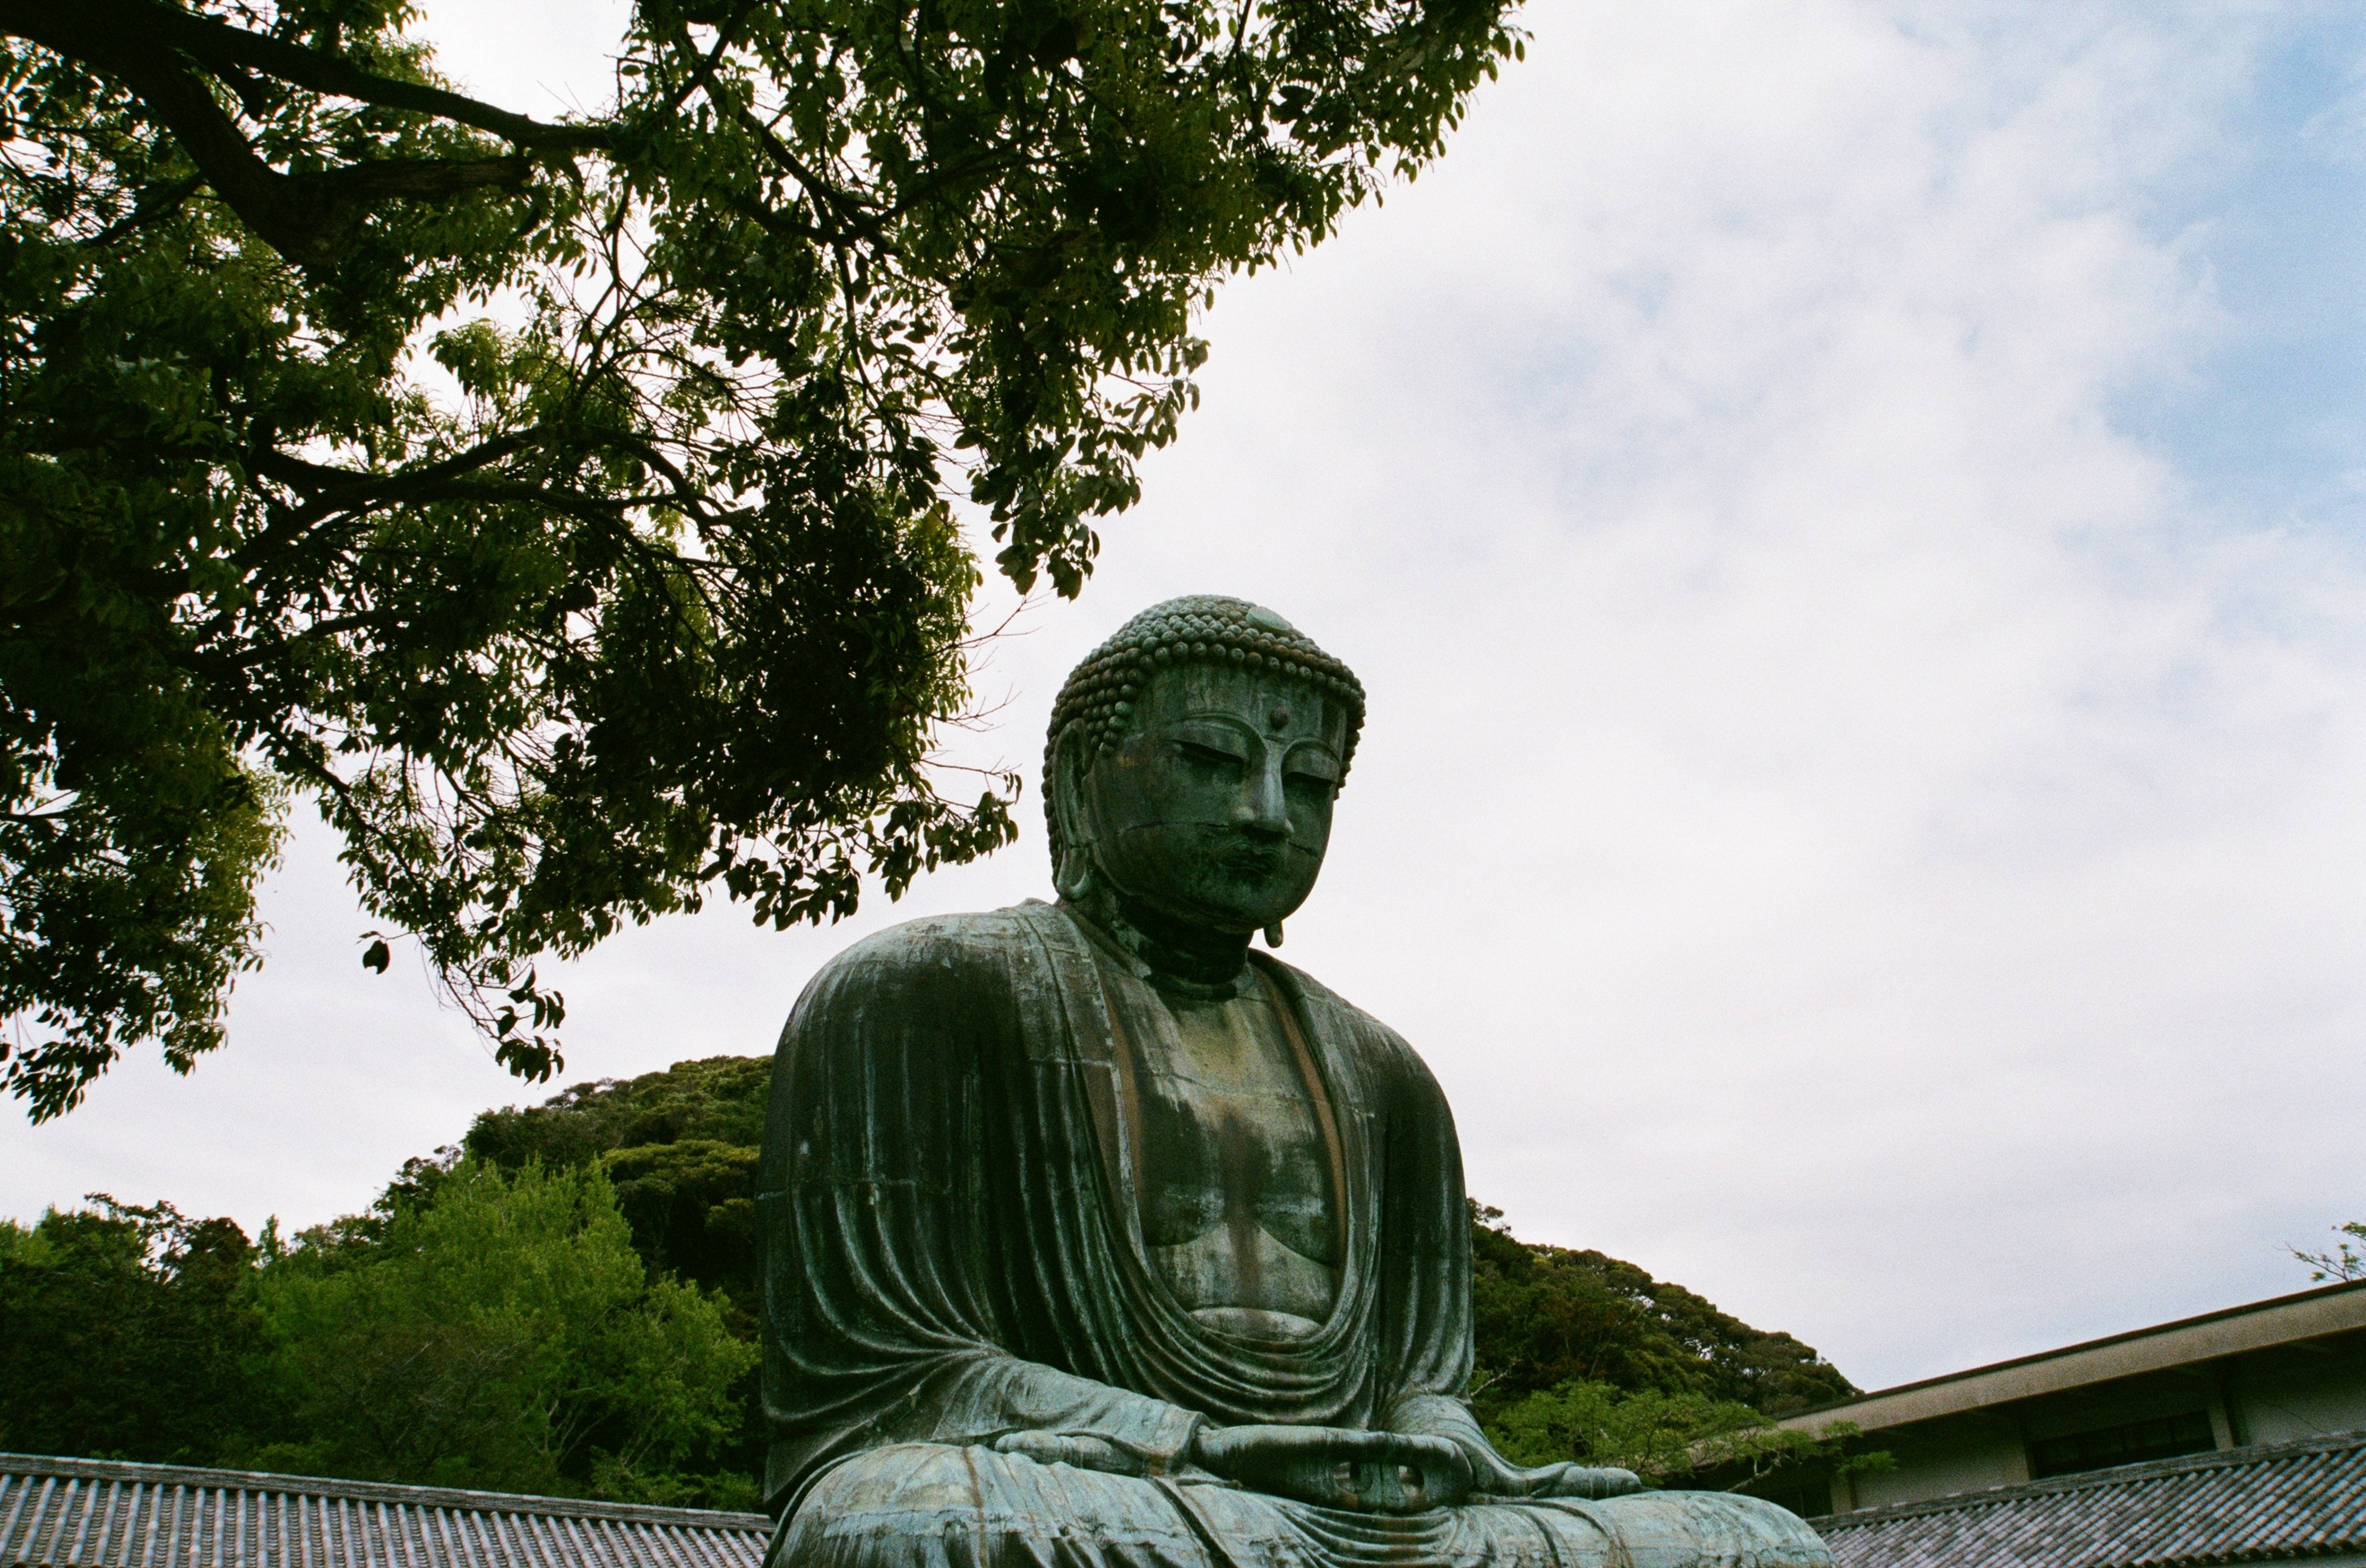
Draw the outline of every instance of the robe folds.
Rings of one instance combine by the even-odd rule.
[[[1137,1042],[1175,1027],[1136,961],[1064,908],[1031,902],[1000,912],[915,921],[858,943],[817,974],[794,1010],[774,1062],[758,1200],[764,1254],[766,1503],[781,1520],[776,1568],[982,1568],[1008,1560],[1106,1568],[1336,1568],[1367,1560],[1394,1564],[1827,1563],[1818,1539],[1786,1513],[1751,1499],[1674,1493],[1606,1501],[1482,1504],[1397,1518],[1326,1509],[1211,1484],[1185,1460],[1200,1425],[1310,1424],[1484,1441],[1462,1398],[1471,1356],[1469,1227],[1459,1146],[1443,1092],[1401,1037],[1293,969],[1256,953],[1315,1088],[1344,1245],[1335,1307],[1317,1333],[1290,1342],[1238,1337],[1204,1325],[1177,1300],[1148,1261],[1134,1182]],[[1101,1473],[994,1451],[995,1439],[1020,1431],[1094,1438],[1127,1457],[1132,1474]]]

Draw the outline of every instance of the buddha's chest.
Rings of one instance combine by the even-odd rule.
[[[1137,1061],[1134,1115],[1140,1219],[1150,1258],[1183,1304],[1206,1320],[1228,1327],[1288,1334],[1313,1332],[1335,1301],[1341,1247],[1332,1153],[1309,1073],[1266,995],[1256,992],[1224,1003],[1167,1005],[1175,1027],[1146,1042]]]

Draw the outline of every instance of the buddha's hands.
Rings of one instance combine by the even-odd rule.
[[[1020,1456],[1045,1464],[1064,1463],[1080,1469],[1138,1476],[1147,1473],[1147,1467],[1139,1456],[1097,1435],[1031,1430],[1004,1434],[992,1444],[998,1454]]]
[[[1585,1467],[1570,1462],[1532,1468],[1515,1466],[1489,1449],[1476,1452],[1465,1452],[1472,1470],[1471,1491],[1482,1495],[1509,1497],[1571,1497],[1598,1500],[1641,1491],[1643,1483],[1636,1473],[1626,1469]]]
[[[1465,1450],[1448,1439],[1310,1426],[1249,1425],[1200,1429],[1189,1456],[1208,1472],[1251,1489],[1331,1507],[1367,1512],[1408,1513],[1461,1504],[1472,1492],[1472,1466]]]

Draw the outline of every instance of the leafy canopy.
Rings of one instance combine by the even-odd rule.
[[[513,1172],[538,1162],[555,1168],[596,1161],[604,1167],[647,1263],[718,1293],[730,1309],[735,1330],[754,1340],[760,1310],[760,1243],[755,1207],[758,1163],[772,1065],[766,1058],[719,1057],[688,1061],[633,1079],[577,1084],[539,1106],[490,1110],[478,1116],[461,1142],[465,1153]]]
[[[604,1171],[598,1164],[556,1172],[533,1164],[511,1177],[467,1159],[441,1173],[429,1204],[398,1203],[374,1239],[337,1227],[309,1234],[255,1275],[254,1294],[273,1348],[266,1383],[287,1412],[286,1429],[308,1435],[259,1448],[257,1464],[294,1472],[547,1493],[589,1484],[601,1495],[677,1500],[688,1488],[671,1473],[687,1454],[728,1437],[738,1415],[734,1387],[755,1364],[755,1348],[728,1332],[720,1303],[642,1264]]]
[[[244,1234],[230,1219],[190,1219],[166,1203],[140,1208],[93,1193],[88,1210],[47,1214],[32,1227],[0,1220],[0,1450],[129,1457],[168,1462],[208,1464],[240,1448],[268,1412],[255,1398],[247,1369],[265,1346],[263,1325],[245,1295],[255,1255]]]
[[[1887,1451],[1862,1451],[1852,1425],[1827,1422],[1814,1435],[1778,1425],[1780,1417],[1858,1393],[1836,1367],[1790,1334],[1754,1328],[1687,1289],[1598,1251],[1521,1242],[1501,1222],[1500,1211],[1472,1204],[1474,1338],[1473,1409],[1500,1451],[1522,1463],[1569,1462],[1633,1470],[1649,1484],[1748,1489],[1810,1513],[1830,1506],[1812,1500],[1833,1476],[1889,1468]]]
[[[1528,1394],[1506,1407],[1486,1429],[1501,1452],[1517,1462],[1538,1465],[1564,1461],[1628,1469],[1654,1486],[1675,1481],[1734,1490],[1763,1486],[1774,1477],[1795,1485],[1809,1478],[1823,1484],[1835,1477],[1894,1470],[1895,1458],[1886,1450],[1850,1452],[1860,1431],[1852,1422],[1830,1422],[1813,1433],[1782,1427],[1755,1407],[1740,1402],[1657,1389],[1628,1390],[1602,1382],[1572,1381]]]
[[[422,956],[522,1075],[554,1071],[564,1005],[532,966],[723,890],[776,925],[850,913],[867,876],[897,895],[919,870],[1008,842],[1013,778],[956,801],[927,765],[934,727],[964,710],[967,611],[980,576],[953,507],[975,502],[1013,582],[1078,592],[1098,548],[1096,522],[1136,499],[1135,460],[1173,437],[1204,353],[1191,315],[1220,278],[1321,241],[1349,207],[1435,155],[1473,87],[1518,48],[1502,0],[641,0],[618,47],[614,107],[548,124],[452,92],[397,0],[0,0],[0,1014],[17,1025],[5,1078],[39,1119],[67,1110],[126,1046],[153,1037],[178,1070],[220,1042],[224,992],[257,958],[254,885],[276,851],[282,797],[307,794],[338,831],[364,906]]]
[[[726,1300],[643,1264],[602,1166],[501,1173],[475,1160],[413,1159],[376,1206],[283,1242],[272,1226],[257,1248],[229,1219],[190,1219],[166,1203],[139,1209],[94,1194],[90,1210],[47,1214],[30,1228],[0,1220],[0,1449],[729,1507],[753,1506],[760,1460],[742,1439],[758,1353],[751,1336],[735,1331]]]
[[[1474,1409],[1489,1422],[1523,1399],[1573,1383],[1699,1397],[1715,1405],[1739,1405],[1774,1418],[1858,1393],[1839,1370],[1789,1333],[1760,1330],[1721,1311],[1699,1294],[1599,1251],[1521,1242],[1501,1222],[1500,1211],[1472,1204],[1474,1324],[1478,1363],[1474,1375]]]

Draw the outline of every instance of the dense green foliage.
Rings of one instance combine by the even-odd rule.
[[[1383,180],[1433,158],[1472,89],[1517,48],[1498,0],[639,0],[618,43],[615,101],[586,119],[546,125],[448,90],[398,0],[0,0],[0,1012],[31,1040],[7,1046],[6,1082],[39,1118],[66,1110],[127,1045],[155,1037],[177,1069],[220,1042],[226,985],[257,959],[253,895],[286,793],[309,795],[335,827],[365,908],[422,954],[520,1073],[548,1076],[564,1008],[532,966],[722,890],[777,924],[846,913],[871,876],[896,894],[920,868],[1007,843],[1013,778],[954,800],[927,765],[935,727],[964,709],[969,603],[980,572],[952,508],[974,502],[1012,580],[1077,592],[1098,548],[1096,521],[1136,499],[1135,461],[1174,436],[1204,353],[1191,317],[1220,279],[1315,243]]]
[[[0,1450],[131,1457],[160,1462],[207,1462],[244,1447],[270,1417],[256,1403],[251,1364],[268,1343],[246,1290],[255,1256],[240,1228],[228,1219],[190,1220],[167,1204],[137,1209],[96,1193],[87,1211],[47,1215],[32,1228],[0,1220]]]
[[[1479,1368],[1474,1380],[1476,1407],[1484,1420],[1525,1397],[1572,1382],[1740,1404],[1774,1417],[1857,1393],[1838,1370],[1787,1333],[1761,1331],[1725,1314],[1697,1294],[1602,1253],[1521,1242],[1498,1222],[1500,1212],[1473,1205],[1474,1303]]]
[[[513,1171],[535,1161],[557,1169],[597,1160],[606,1170],[647,1263],[722,1294],[744,1335],[752,1339],[760,1306],[755,1219],[756,1165],[771,1067],[769,1058],[720,1057],[687,1062],[625,1082],[606,1081],[576,1086],[537,1107],[490,1111],[479,1117],[463,1140],[466,1152]]]
[[[1566,1460],[1631,1470],[1654,1485],[1674,1481],[1725,1489],[1759,1488],[1773,1481],[1778,1493],[1805,1497],[1799,1482],[1891,1469],[1895,1460],[1885,1450],[1850,1452],[1859,1430],[1853,1423],[1831,1422],[1813,1434],[1785,1428],[1752,1406],[1693,1393],[1623,1389],[1600,1382],[1572,1381],[1533,1393],[1502,1408],[1487,1428],[1500,1451],[1522,1463],[1539,1464]],[[1805,1511],[1824,1511],[1809,1503]]]
[[[718,1056],[627,1081],[579,1085],[540,1105],[484,1113],[456,1147],[409,1162],[371,1212],[254,1249],[227,1220],[191,1224],[167,1209],[47,1215],[34,1230],[0,1229],[0,1447],[282,1467],[376,1478],[735,1505],[752,1499],[763,1446],[754,1357],[760,1311],[753,1197],[771,1062]],[[1490,1210],[1473,1207],[1478,1412],[1507,1455],[1527,1463],[1566,1458],[1629,1467],[1655,1481],[1705,1471],[1724,1485],[1837,1457],[1839,1447],[1777,1431],[1767,1417],[1855,1392],[1836,1370],[1790,1336],[1754,1330],[1687,1291],[1603,1254],[1519,1242]],[[67,1356],[88,1372],[66,1387],[44,1371]],[[149,1396],[154,1387],[179,1391],[169,1410]],[[105,1323],[157,1325],[115,1334]]]
[[[477,1118],[461,1145],[467,1154],[514,1171],[537,1162],[554,1169],[595,1162],[607,1170],[635,1244],[651,1270],[665,1271],[713,1293],[732,1331],[752,1348],[759,1341],[761,1303],[755,1209],[757,1163],[772,1063],[765,1058],[720,1057],[685,1062],[634,1080],[578,1084],[539,1106],[490,1111]],[[752,1478],[760,1473],[767,1439],[760,1413],[759,1371],[752,1364],[733,1387],[738,1414],[732,1433],[711,1451],[716,1477]]]
[[[723,1302],[643,1265],[602,1166],[501,1173],[481,1161],[414,1161],[375,1209],[282,1242],[271,1232],[254,1248],[230,1220],[190,1221],[166,1205],[47,1214],[36,1226],[0,1226],[0,1449],[281,1470],[413,1483],[744,1507],[756,1498],[755,1476],[733,1450],[755,1348],[728,1326]]]
[[[305,1436],[264,1446],[254,1458],[263,1468],[540,1493],[589,1488],[606,1495],[656,1500],[712,1495],[714,1488],[679,1476],[679,1466],[729,1437],[738,1414],[732,1389],[756,1362],[755,1348],[728,1332],[719,1304],[641,1263],[604,1170],[597,1163],[555,1171],[532,1164],[510,1178],[478,1161],[462,1161],[436,1182],[432,1203],[398,1204],[373,1240],[327,1231],[305,1237],[257,1272],[253,1294],[273,1350],[262,1375],[287,1411],[282,1430]]]
[[[1752,1328],[1688,1290],[1601,1252],[1521,1242],[1500,1222],[1501,1212],[1473,1204],[1474,1411],[1505,1456],[1532,1465],[1564,1460],[1630,1469],[1656,1484],[1678,1477],[1726,1486],[1751,1485],[1811,1463],[1820,1470],[1880,1468],[1887,1455],[1845,1456],[1848,1432],[1817,1439],[1776,1427],[1775,1417],[1857,1393],[1836,1368],[1792,1336]]]

